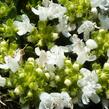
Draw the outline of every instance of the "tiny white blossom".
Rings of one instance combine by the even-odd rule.
[[[30,21],[27,15],[23,14],[22,17],[22,22],[18,21],[14,21],[14,25],[16,26],[18,30],[17,34],[21,36],[22,35],[26,34],[28,32],[32,32],[32,31],[34,27],[30,22]]]
[[[84,33],[84,39],[85,41],[89,39],[89,35],[91,31],[92,32],[95,28],[95,23],[94,23],[90,21],[84,21],[82,25],[78,28],[77,33],[78,31],[78,34]]]
[[[80,88],[82,89],[82,94],[83,92],[82,97],[82,101],[84,104],[88,104],[90,102],[90,98],[94,103],[99,103],[100,102],[100,98],[99,97],[96,93],[96,89],[97,90],[101,88],[101,85],[97,83],[98,81],[98,77],[95,71],[92,71],[92,72],[85,68],[82,68],[80,71],[80,72],[83,76],[83,78],[79,80],[78,81],[77,83]]]
[[[71,98],[68,94],[67,92],[57,93],[53,93],[49,94],[45,92],[44,92],[40,95],[40,99],[41,101],[39,107],[39,109],[55,109],[53,108],[58,109],[64,109],[62,108],[67,107],[73,109],[73,104],[71,102]]]
[[[51,64],[57,65],[59,68],[62,68],[64,64],[64,53],[62,49],[60,48],[62,47],[55,46],[51,48],[50,52],[47,52],[48,58],[48,62],[46,63]]]
[[[88,39],[85,44],[81,39],[77,38],[79,37],[75,34],[71,37],[70,36],[70,40],[73,44],[68,45],[64,46],[61,46],[61,49],[63,49],[63,51],[69,53],[67,52],[72,52],[77,54],[77,60],[76,58],[77,63],[82,64],[83,64],[87,61],[92,61],[96,60],[96,56],[91,54],[90,52],[92,52],[90,51],[98,47],[97,43],[92,39]]]
[[[40,50],[39,47],[35,48],[35,52],[37,56],[38,54],[39,58],[36,59],[38,60],[36,60],[38,63],[40,65],[44,67],[45,67],[45,65],[47,61],[47,54],[44,50]]]
[[[68,32],[72,30],[69,24],[66,23],[68,23],[67,20],[66,16],[63,17],[59,19],[59,25],[58,23],[57,28],[58,32],[62,32],[62,34],[66,37],[70,37],[72,35]]]
[[[43,1],[44,6],[38,6],[38,9],[32,8],[32,12],[37,15],[39,15],[39,19],[42,21],[44,21],[48,19],[51,20],[56,18],[60,18],[59,19],[64,16],[65,12],[66,12],[66,8],[60,5],[61,4],[53,3],[52,1],[48,2],[49,1],[47,0],[47,2]]]
[[[6,83],[6,79],[0,75],[0,86],[3,87],[4,87]]]
[[[49,52],[48,50],[47,52],[43,50],[38,49],[40,48],[35,48],[35,50],[36,54],[40,57],[37,59],[38,64],[44,67],[46,68],[44,69],[53,70],[54,70],[55,65],[60,68],[62,68],[64,64],[64,53],[62,49],[60,48],[62,47],[55,46],[51,48]]]
[[[84,64],[86,60],[87,61],[93,61],[97,58],[96,57],[95,55],[91,55],[90,52],[91,50],[95,48],[96,45],[92,46],[88,44],[90,43],[86,44],[86,47],[83,41],[81,40],[75,35],[75,37],[74,35],[72,39],[73,41],[73,49],[72,50],[74,54],[75,52],[78,56],[76,60],[79,64]],[[93,42],[92,39],[91,42]],[[90,39],[89,38],[89,40],[90,40]],[[88,40],[88,42],[89,42],[89,41]],[[95,44],[95,43],[94,42],[94,44]]]
[[[3,69],[11,69],[12,72],[16,72],[17,71],[19,67],[19,63],[17,62],[19,62],[21,58],[20,49],[18,53],[18,49],[17,52],[14,57],[9,56],[5,56],[4,58],[5,62],[5,64],[0,64],[0,68]]]

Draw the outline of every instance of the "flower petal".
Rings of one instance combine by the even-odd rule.
[[[90,98],[93,102],[97,104],[98,103],[100,102],[100,99],[98,95],[93,93],[91,97]]]

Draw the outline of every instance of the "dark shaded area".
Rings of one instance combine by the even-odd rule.
[[[1,101],[0,104],[0,109],[21,109],[20,106],[20,104],[18,104],[18,99],[17,98],[14,100],[11,99],[10,96],[6,95],[1,95],[3,96],[0,96]]]
[[[72,44],[70,40],[69,42],[69,38],[67,38],[60,33],[60,35],[58,36],[60,36],[55,42],[56,45],[61,46],[59,45],[64,46],[70,44],[68,45]]]
[[[102,102],[101,102],[97,104],[93,104],[95,103],[91,102],[87,105],[82,105],[84,104],[80,103],[74,105],[74,109],[104,109],[103,106]]]

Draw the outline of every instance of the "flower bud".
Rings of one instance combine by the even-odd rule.
[[[17,95],[21,95],[23,91],[22,87],[20,85],[16,87],[14,91],[15,94]]]
[[[29,57],[27,61],[34,66],[34,58],[30,57],[30,59]]]
[[[6,41],[2,41],[0,44],[2,45],[0,46],[4,46],[8,44],[7,43]]]
[[[41,47],[43,46],[43,40],[40,39],[37,44],[40,48]]]
[[[57,82],[60,81],[60,77],[61,76],[57,75],[56,74],[55,79]]]
[[[86,42],[87,47],[91,49],[94,49],[98,47],[98,46],[95,40],[92,39],[88,39]]]
[[[75,63],[73,65],[73,69],[77,71],[79,70],[79,64]]]
[[[70,68],[65,68],[65,70],[64,70],[66,74],[70,74],[68,73],[72,72]]]
[[[93,14],[97,15],[98,13],[97,9],[96,8],[92,8],[91,11]]]
[[[58,33],[52,33],[52,36],[55,41],[58,37]]]
[[[27,95],[28,97],[32,97],[33,95],[31,91],[29,91]]]
[[[20,73],[19,76],[21,78],[25,77],[25,73]]]
[[[42,74],[40,73],[44,73],[43,72],[41,68],[37,68],[36,71],[36,72]]]
[[[65,64],[69,66],[73,65],[72,64],[71,60],[65,60]]]
[[[70,86],[72,84],[71,80],[67,79],[64,81],[64,83],[66,86]]]
[[[109,63],[105,62],[107,63],[105,63],[103,68],[105,69],[103,70],[109,70]]]
[[[29,57],[27,61],[32,62],[34,62],[34,58],[30,57]]]
[[[48,80],[50,78],[50,74],[49,73],[45,73],[45,75],[47,78]]]
[[[104,33],[106,31],[104,29],[100,29],[99,31],[100,33]]]
[[[15,97],[15,95],[13,91],[14,90],[9,90],[9,94],[11,97]]]

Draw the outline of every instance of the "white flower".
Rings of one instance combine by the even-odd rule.
[[[14,21],[14,25],[18,28],[18,30],[17,34],[21,36],[22,35],[26,34],[28,32],[32,32],[32,31],[34,27],[30,22],[30,21],[27,15],[23,14],[22,17],[22,22],[18,21]]]
[[[53,93],[49,94],[45,92],[41,94],[40,97],[41,103],[40,101],[39,109],[55,109],[53,108],[58,109],[63,109],[62,101],[59,93]]]
[[[73,109],[73,105],[71,101],[72,100],[68,93],[66,92],[61,92],[61,97],[65,108],[66,107],[70,107],[68,108]]]
[[[96,56],[91,54],[90,52],[92,52],[90,51],[98,47],[97,43],[92,39],[88,39],[85,44],[81,39],[77,38],[79,37],[75,34],[71,37],[70,36],[70,41],[74,44],[64,46],[60,46],[62,50],[63,48],[63,51],[69,53],[67,52],[72,52],[77,54],[77,59],[76,60],[79,64],[83,64],[87,61],[92,61],[96,60]]]
[[[78,31],[78,34],[84,33],[84,39],[85,41],[89,39],[89,35],[91,31],[92,32],[95,28],[95,23],[94,23],[90,21],[84,21],[82,25],[78,28],[77,33]]]
[[[4,87],[6,83],[6,80],[3,76],[2,78],[0,74],[0,86],[3,87]]]
[[[73,104],[71,102],[71,98],[68,94],[67,92],[57,93],[53,93],[49,94],[45,92],[44,92],[40,95],[40,99],[41,101],[39,107],[39,109],[55,109],[53,108],[58,109],[64,109],[62,108],[67,107],[73,109]]]
[[[107,53],[108,59],[109,57],[109,50],[108,48]]]
[[[44,67],[45,67],[45,65],[47,61],[47,54],[44,50],[40,50],[38,46],[36,49],[35,47],[35,52],[37,56],[38,56],[40,57],[36,60],[38,63],[38,64]]]
[[[46,63],[51,64],[57,65],[59,68],[62,68],[64,64],[64,53],[62,49],[60,48],[62,47],[55,46],[51,48],[50,52],[47,52],[48,58],[48,62]]]
[[[54,70],[55,65],[60,68],[62,68],[64,64],[64,53],[62,49],[60,48],[62,47],[55,46],[51,48],[50,51],[45,52],[44,50],[40,50],[39,48],[35,48],[35,52],[39,57],[37,60],[38,64],[44,67],[46,68],[44,69],[53,70]]]
[[[73,49],[72,50],[74,54],[75,52],[78,56],[76,60],[79,64],[84,64],[86,60],[87,61],[92,61],[96,60],[96,56],[95,55],[91,55],[90,52],[90,51],[98,46],[96,46],[96,42],[95,41],[91,39],[87,40],[87,42],[86,47],[83,41],[79,39],[75,34],[72,38],[73,42]],[[92,46],[91,44],[94,43],[95,45]]]
[[[96,8],[99,7],[101,9],[105,10],[105,11],[109,9],[109,0],[91,0],[91,4],[92,8]]]
[[[42,21],[44,21],[48,19],[51,20],[56,18],[60,18],[63,17],[66,11],[66,8],[62,6],[59,4],[53,3],[52,1],[48,2],[49,1],[47,0],[47,2],[43,1],[44,6],[38,6],[38,9],[32,8],[32,12],[37,15],[39,15],[39,19]]]
[[[34,8],[32,8],[32,12],[37,15],[39,15],[39,19],[42,21],[43,21],[47,20],[48,16],[48,9],[49,8],[45,7],[38,6],[38,10]]]
[[[66,37],[70,37],[72,35],[68,32],[72,30],[69,24],[67,24],[67,20],[66,16],[63,17],[59,19],[59,25],[58,23],[57,28],[58,32],[62,32],[62,34]]]
[[[5,62],[5,64],[0,64],[0,68],[3,69],[11,69],[12,72],[16,72],[17,71],[19,67],[19,63],[17,62],[19,62],[21,58],[20,50],[19,48],[19,52],[17,49],[17,54],[16,52],[14,57],[9,56],[5,56],[4,58]]]
[[[78,81],[77,83],[80,88],[81,86],[83,94],[82,95],[82,101],[84,104],[88,104],[90,102],[89,98],[90,99],[95,103],[99,103],[100,102],[100,98],[99,97],[96,93],[96,89],[97,90],[101,88],[101,85],[97,83],[98,81],[98,77],[95,71],[92,71],[92,72],[85,68],[82,68],[80,71],[80,72],[83,76],[83,78],[79,80]]]

